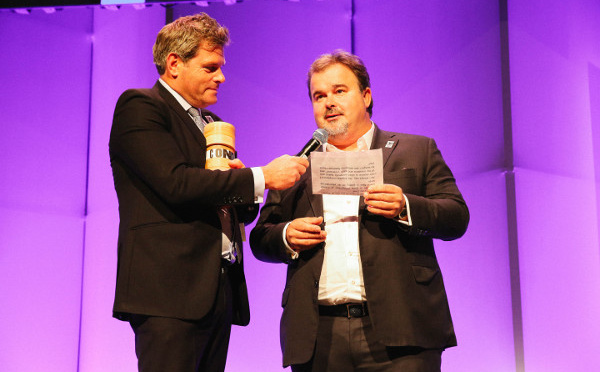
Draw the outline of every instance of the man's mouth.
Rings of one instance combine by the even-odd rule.
[[[337,112],[333,113],[329,113],[325,115],[325,119],[328,120],[336,118],[339,116],[341,116],[341,113]]]

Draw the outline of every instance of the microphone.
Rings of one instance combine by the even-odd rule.
[[[296,156],[301,157],[308,158],[311,152],[323,144],[327,142],[329,134],[325,129],[319,128],[314,132],[312,137],[303,148]]]

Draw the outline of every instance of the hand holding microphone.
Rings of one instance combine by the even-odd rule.
[[[307,159],[310,153],[327,141],[328,133],[325,129],[317,129],[311,138],[296,157],[285,155],[278,157],[262,168],[265,180],[265,188],[270,189],[280,190],[288,188],[294,185],[306,171],[309,164]],[[223,170],[243,168],[243,164],[237,159],[237,154],[235,150],[235,129],[233,125],[225,122],[218,121],[209,123],[204,127],[204,134],[207,142],[206,163],[205,168],[215,170]]]
[[[261,168],[262,169],[265,181],[265,189],[281,190],[286,189],[292,186],[300,179],[301,175],[305,173],[309,163],[307,159],[302,157],[295,157],[288,155],[282,155]]]
[[[325,129],[317,129],[313,134],[311,139],[297,155],[296,157],[285,155],[278,157],[262,168],[265,179],[265,187],[268,189],[280,190],[288,188],[294,185],[306,171],[309,164],[307,158],[310,153],[327,141],[328,133]]]
[[[314,132],[312,137],[303,148],[296,156],[301,157],[308,158],[311,152],[318,148],[320,146],[327,142],[329,134],[325,129],[319,128]]]

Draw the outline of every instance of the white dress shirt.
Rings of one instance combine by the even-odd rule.
[[[324,260],[319,283],[318,302],[322,305],[334,305],[346,303],[358,303],[366,301],[359,247],[358,234],[358,212],[360,196],[356,195],[337,195],[323,194],[323,208],[325,227],[327,234],[325,243]],[[366,151],[370,149],[374,130],[373,124],[369,131],[357,140],[357,151]],[[332,152],[343,151],[326,142],[323,147],[323,151]]]

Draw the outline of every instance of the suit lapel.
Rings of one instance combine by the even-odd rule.
[[[383,155],[383,162],[384,174],[385,172],[386,164],[390,157],[390,156],[395,149],[398,143],[395,133],[388,132],[380,130],[376,125],[375,128],[371,149],[376,149],[381,148]]]
[[[308,193],[309,200],[314,216],[323,216],[323,194],[313,194],[312,189],[312,177],[308,177],[308,183],[305,192]],[[307,169],[307,172],[311,170]]]
[[[207,110],[203,109],[200,110],[200,111],[202,119],[208,124],[208,123],[216,121],[220,121],[222,120],[213,113]]]
[[[311,171],[311,167],[310,164],[306,171],[306,186],[304,192],[308,200],[314,216],[323,216],[323,198],[321,194],[313,194],[313,189]],[[322,147],[320,147],[314,151],[322,151]]]
[[[198,128],[194,121],[190,116],[173,96],[161,83],[157,81],[153,89],[157,89],[160,95],[167,104],[178,117],[181,123],[187,127],[192,134],[193,138],[202,146],[206,146],[206,140],[202,132]]]
[[[387,132],[381,130],[375,125],[373,137],[372,142],[370,149],[382,149],[382,159],[384,182],[386,178],[385,174],[386,172],[386,164],[395,148],[398,142],[396,138],[394,133]],[[359,215],[362,210],[366,208],[364,201],[364,197],[360,195],[359,208]]]

